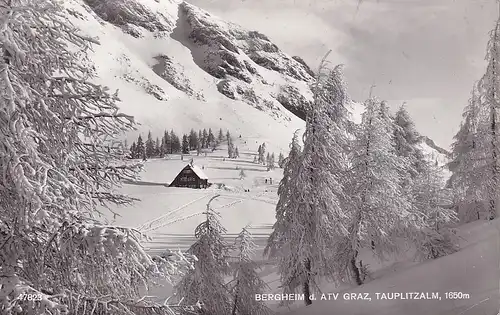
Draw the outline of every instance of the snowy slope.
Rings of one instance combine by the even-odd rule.
[[[308,314],[321,315],[339,314],[362,315],[496,315],[498,311],[499,290],[498,283],[499,273],[498,269],[500,220],[485,222],[476,222],[460,227],[460,235],[463,241],[462,250],[454,254],[435,260],[422,263],[390,274],[349,291],[341,292],[337,300],[322,301],[318,300],[309,307],[300,307],[293,311],[284,313],[288,315],[304,315]],[[377,292],[381,298],[381,293],[406,293],[409,292],[438,292],[441,300],[377,299]],[[343,298],[345,293],[368,293],[372,300],[350,300]],[[462,292],[461,299],[446,299],[446,292]]]

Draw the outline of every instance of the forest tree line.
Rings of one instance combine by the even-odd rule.
[[[228,157],[233,158],[239,156],[238,148],[233,143],[232,136],[228,129],[225,134],[220,128],[216,137],[211,128],[205,129],[196,132],[193,128],[189,133],[178,136],[173,130],[164,132],[161,138],[159,137],[154,138],[150,130],[145,141],[140,134],[130,147],[130,151],[129,158],[136,159],[161,158],[169,154],[188,154],[195,149],[199,156],[203,150],[209,150],[214,151],[224,142],[228,144]],[[125,147],[129,146],[125,143]]]

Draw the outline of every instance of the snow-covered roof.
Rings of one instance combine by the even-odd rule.
[[[202,170],[202,169],[195,165],[189,165],[191,164],[187,165],[192,169],[195,174],[201,179],[207,179],[208,181],[208,177]]]

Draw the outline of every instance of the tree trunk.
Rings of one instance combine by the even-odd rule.
[[[238,293],[239,279],[236,283],[236,291],[233,303],[232,315],[236,315],[237,305],[238,297]]]
[[[357,257],[358,255],[358,251],[355,251],[355,253],[351,260],[351,268],[353,273],[354,279],[357,285],[361,285],[363,284],[363,280],[361,278],[361,274],[359,269],[356,263]]]
[[[490,193],[489,200],[490,211],[489,218],[491,220],[495,218],[497,213],[497,205],[498,173],[499,173],[498,166],[498,151],[497,142],[496,119],[497,102],[498,94],[497,96],[498,83],[497,79],[498,73],[496,67],[496,53],[498,37],[499,26],[498,21],[495,29],[494,40],[494,53],[492,62],[493,86],[491,92],[490,116],[491,128],[491,133],[492,167],[492,180]]]
[[[491,164],[492,162],[492,184],[490,189],[489,204],[489,219],[491,220],[495,218],[496,214],[496,194],[498,182],[498,167],[497,163],[498,156],[496,138],[497,137],[496,132],[496,110],[494,106],[492,106],[491,111],[491,137],[492,137],[491,141],[492,159]]]
[[[312,300],[310,299],[311,293],[310,287],[310,283],[311,263],[309,257],[305,262],[306,279],[303,284],[303,289],[304,299],[305,305],[310,305],[312,304]]]

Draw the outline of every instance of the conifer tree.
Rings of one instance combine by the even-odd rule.
[[[169,132],[168,133],[165,129],[161,142],[162,140],[163,153],[162,157],[163,156],[171,153],[171,138]]]
[[[151,131],[149,131],[145,145],[146,155],[147,158],[154,157],[155,153],[155,141],[153,140]]]
[[[165,157],[166,153],[166,144],[165,146],[166,140],[165,142],[164,137],[162,137],[162,140],[160,142],[159,153],[159,157],[161,158]]]
[[[239,151],[237,145],[234,150],[234,158],[239,158]]]
[[[201,142],[198,142],[197,145],[197,149],[196,147],[197,151],[197,155],[199,156],[201,154],[202,150]]]
[[[325,73],[322,63],[314,88],[314,102],[306,116],[306,130],[304,136],[304,149],[293,176],[287,180],[287,187],[281,188],[284,184],[280,183],[281,193],[276,212],[284,218],[277,220],[272,237],[280,246],[270,245],[270,247],[277,247],[278,266],[284,293],[294,293],[301,287],[305,297],[305,305],[311,304],[310,294],[316,290],[319,279],[337,280],[338,272],[332,258],[332,253],[337,242],[348,235],[347,225],[349,217],[345,208],[348,201],[342,182],[346,172],[348,140],[346,132],[348,128],[348,112],[346,107],[348,99],[340,65]],[[290,172],[285,169],[285,174]]]
[[[339,264],[339,268],[344,268],[344,275],[351,273],[358,286],[363,283],[357,259],[360,248],[371,246],[375,253],[381,258],[398,251],[398,245],[393,243],[394,235],[403,235],[401,231],[410,231],[411,219],[411,207],[409,201],[405,196],[401,187],[400,174],[404,168],[404,160],[397,155],[392,137],[394,130],[387,108],[377,99],[372,98],[365,102],[366,109],[363,115],[359,135],[354,144],[354,153],[351,171],[347,177],[349,181],[347,185],[351,197],[352,215],[349,231],[349,236],[342,242],[337,243],[338,248],[335,252],[335,263]]]
[[[179,148],[180,148],[179,144],[179,140],[177,136],[173,130],[171,130],[170,133],[170,151],[168,151],[170,154],[179,152]]]
[[[161,143],[158,137],[157,137],[155,141],[154,155],[155,157],[159,157],[160,155],[160,151]]]
[[[269,161],[268,165],[269,164],[270,171],[271,170],[275,169],[275,156],[273,152],[270,156]]]
[[[214,196],[207,204],[206,217],[205,221],[198,225],[195,231],[196,242],[189,248],[188,253],[194,255],[197,259],[194,265],[194,269],[188,272],[175,287],[176,295],[183,298],[181,305],[193,305],[199,302],[201,305],[201,314],[212,315],[231,314],[232,308],[232,301],[230,293],[223,278],[231,273],[227,259],[231,248],[224,239],[223,235],[226,231],[219,221],[219,215],[212,210],[210,203],[218,196]]]
[[[0,169],[2,175],[0,194],[0,314],[107,314],[120,315],[173,314],[168,306],[157,304],[139,292],[142,287],[152,282],[153,278],[164,278],[175,274],[178,263],[148,255],[140,243],[142,235],[133,229],[98,223],[96,219],[101,205],[127,205],[134,201],[130,198],[116,193],[122,180],[136,180],[141,164],[123,160],[121,137],[135,127],[134,118],[120,112],[118,95],[95,83],[95,74],[89,64],[88,51],[96,41],[78,33],[68,20],[66,10],[55,1],[39,0],[14,1],[2,2],[0,9],[1,22],[0,41],[3,51],[0,60]],[[29,300],[26,295],[34,296],[38,301]]]
[[[283,168],[284,156],[282,152],[280,152],[278,159],[278,166],[281,168]]]
[[[228,157],[230,158],[234,158],[234,146],[230,138],[229,137],[228,148]]]
[[[403,184],[408,187],[411,186],[411,182],[423,169],[426,162],[424,155],[419,145],[421,136],[417,131],[413,122],[406,109],[406,104],[403,104],[396,113],[394,120],[394,135],[396,152],[398,156],[404,158],[406,165],[402,170],[403,174],[400,174],[404,181]]]
[[[290,144],[290,151],[288,157],[284,159],[283,168],[283,177],[279,184],[278,191],[279,199],[276,208],[276,221],[273,227],[273,231],[268,239],[264,254],[273,258],[278,258],[278,263],[287,258],[278,256],[279,250],[287,243],[287,236],[291,231],[286,230],[294,223],[291,221],[293,212],[298,211],[298,201],[296,192],[297,187],[292,186],[292,185],[296,179],[295,177],[300,163],[301,148],[298,140],[298,129],[294,134],[294,135]]]
[[[212,130],[213,129],[209,128],[207,140],[208,140],[208,146],[212,147],[213,148],[216,144],[216,140],[213,133],[212,134]]]
[[[490,40],[488,44],[486,58],[488,62],[486,72],[479,82],[479,87],[481,106],[481,111],[484,113],[483,120],[478,129],[482,141],[478,142],[479,150],[483,152],[484,158],[476,164],[476,175],[482,177],[483,198],[487,201],[489,212],[489,220],[497,217],[500,210],[499,186],[500,182],[500,161],[499,124],[500,90],[500,18],[496,24],[494,29],[490,34]]]
[[[240,180],[241,180],[246,177],[246,175],[243,169],[241,169],[239,173]]]
[[[132,159],[136,159],[137,157],[137,151],[136,144],[137,143],[133,142],[131,147],[130,148],[130,156]]]
[[[266,154],[266,150],[265,143],[263,143],[260,147],[259,156],[260,164],[261,162],[264,166],[266,163],[266,158],[265,160],[266,155],[264,154]]]
[[[184,134],[182,140],[182,147],[181,149],[183,154],[189,154],[189,149],[190,151],[189,144],[188,135]]]
[[[448,181],[448,186],[453,190],[453,199],[460,221],[465,223],[487,217],[489,213],[486,201],[481,198],[482,179],[475,172],[475,168],[480,158],[480,152],[478,143],[480,142],[478,128],[480,121],[480,101],[476,83],[472,91],[469,103],[465,108],[463,114],[463,121],[458,132],[454,137],[454,142],[452,145],[451,160],[447,167],[453,173]]]
[[[232,315],[270,315],[271,311],[264,302],[258,300],[254,297],[258,294],[263,294],[268,287],[266,283],[260,278],[257,272],[258,266],[251,258],[255,253],[256,246],[252,239],[252,235],[246,226],[237,236],[235,246],[238,251],[237,264],[233,274],[233,285],[232,289],[233,299]]]
[[[202,140],[202,146],[203,148],[207,148],[209,147],[208,142],[208,134],[206,129],[203,129]]]
[[[423,260],[428,259],[434,259],[451,254],[457,251],[458,238],[456,236],[452,227],[458,221],[458,217],[454,210],[443,207],[444,202],[442,193],[443,191],[443,182],[441,170],[430,162],[428,162],[415,180],[413,188],[413,194],[415,197],[415,202],[414,206],[423,214],[425,226],[424,228],[416,230],[417,235],[416,240],[417,257]]]
[[[137,140],[136,147],[136,158],[145,159],[146,157],[146,149],[141,135],[139,135]]]
[[[188,137],[189,142],[189,146],[190,150],[193,150],[197,148],[198,146],[198,138],[197,133],[193,130],[195,129],[191,129],[190,133]]]

